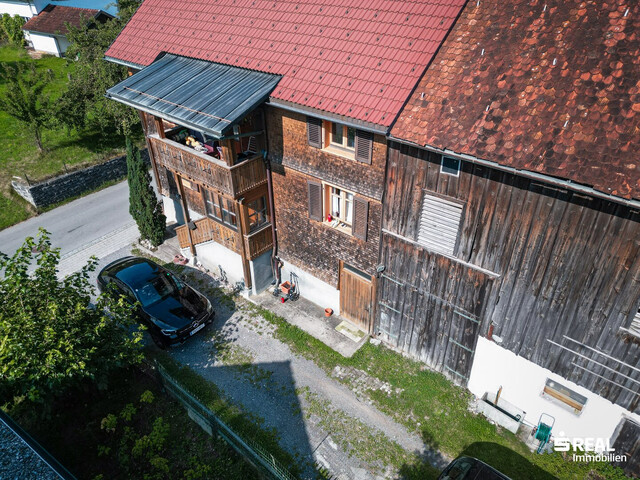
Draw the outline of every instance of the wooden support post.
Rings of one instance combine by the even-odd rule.
[[[163,139],[166,138],[163,121],[160,117],[154,116],[154,119],[158,136]]]
[[[252,284],[251,280],[250,259],[250,253],[247,248],[247,243],[244,239],[248,236],[249,230],[249,224],[246,209],[243,203],[244,199],[239,199],[235,204],[237,212],[238,224],[240,237],[244,278],[246,288],[251,288]]]
[[[236,154],[234,146],[234,139],[225,139],[220,141],[220,146],[222,150],[222,160],[225,161],[228,166],[234,166],[236,158]]]
[[[174,176],[178,189],[180,200],[181,206],[185,220],[185,224],[187,225],[187,230],[190,250],[192,255],[196,256],[196,251],[195,246],[193,242],[191,231],[188,225],[190,223],[190,219],[185,197],[182,183],[181,178],[178,174],[174,172]]]

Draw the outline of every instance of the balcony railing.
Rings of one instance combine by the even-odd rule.
[[[149,141],[153,156],[156,162],[181,175],[215,188],[235,198],[239,197],[251,189],[266,183],[266,170],[261,153],[241,161],[235,165],[229,166],[218,158],[205,154],[167,138],[160,138],[154,135],[149,135]]]
[[[224,225],[209,218],[204,218],[194,222],[196,226],[195,230],[191,230],[191,237],[194,245],[210,241],[214,241],[239,254],[242,255],[242,246],[239,242],[240,236],[238,232]],[[253,260],[271,248],[273,244],[272,239],[271,225],[267,225],[259,230],[248,235],[244,235],[244,242],[245,250],[249,259]],[[176,228],[179,243],[181,248],[189,248],[189,234],[187,224]]]

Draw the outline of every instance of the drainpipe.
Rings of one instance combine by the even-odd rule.
[[[263,160],[265,163],[266,172],[267,176],[268,196],[269,211],[271,223],[272,237],[273,244],[271,262],[272,268],[276,281],[276,286],[281,283],[279,260],[277,256],[278,248],[276,228],[276,222],[273,191],[272,176],[270,161],[267,156],[268,148],[268,131],[264,111],[264,107],[259,111],[261,111],[262,122],[265,134],[265,145],[266,149],[263,152]]]

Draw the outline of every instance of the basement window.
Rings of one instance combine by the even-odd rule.
[[[543,389],[542,396],[547,399],[563,408],[568,410],[579,416],[587,402],[587,398],[551,379],[547,379]]]

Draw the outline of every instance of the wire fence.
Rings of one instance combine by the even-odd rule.
[[[267,478],[277,480],[298,480],[266,450],[266,449],[256,442],[242,436],[234,431],[192,394],[185,389],[179,382],[170,375],[163,366],[156,362],[158,372],[164,388],[176,398],[187,409],[189,416],[211,435],[218,435],[226,441],[232,448],[246,459]]]

